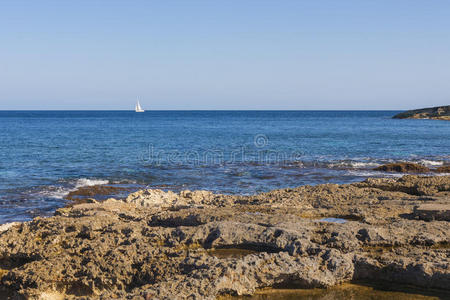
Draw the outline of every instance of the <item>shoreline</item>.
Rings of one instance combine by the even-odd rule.
[[[358,280],[378,281],[387,279],[394,284],[406,284],[425,289],[438,289],[450,294],[450,227],[450,175],[428,176],[406,175],[400,178],[371,178],[361,182],[341,185],[329,184],[281,189],[250,196],[216,194],[206,191],[182,191],[178,193],[155,190],[141,190],[131,194],[123,201],[114,199],[98,202],[75,204],[57,210],[54,216],[11,225],[0,234],[0,286],[17,296],[38,299],[44,295],[70,297],[147,299],[153,297],[164,299],[184,299],[190,295],[202,299],[214,299],[222,294],[250,295],[262,288],[274,287],[281,284],[292,284],[304,288],[324,288]]]
[[[121,180],[109,178],[108,176],[59,179],[53,182],[33,187],[21,187],[16,190],[12,189],[8,190],[0,204],[0,211],[6,205],[4,212],[0,217],[0,225],[10,222],[19,222],[28,221],[37,216],[45,217],[50,216],[59,208],[93,200],[102,201],[112,197],[118,199],[125,199],[128,193],[147,188],[178,192],[185,189],[198,190],[209,190],[215,193],[220,193],[232,195],[253,195],[263,192],[267,192],[273,189],[294,188],[299,185],[314,185],[330,183],[341,184],[347,184],[356,182],[369,178],[399,178],[406,174],[411,174],[425,176],[445,176],[450,175],[450,165],[447,159],[435,161],[423,159],[406,161],[401,160],[381,162],[360,162],[348,160],[342,160],[334,162],[318,162],[309,165],[302,161],[276,165],[271,169],[251,171],[219,170],[229,178],[214,178],[203,184],[195,183],[191,185],[177,184],[172,182],[168,184],[158,183],[147,185],[132,179],[125,179]],[[32,206],[21,205],[25,198]],[[238,180],[238,185],[231,185],[234,180]],[[239,187],[239,181],[246,182]],[[225,184],[228,179],[230,184]]]

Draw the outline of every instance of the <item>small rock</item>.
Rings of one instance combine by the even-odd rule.
[[[403,163],[395,163],[387,164],[374,168],[374,170],[379,171],[389,172],[410,173],[426,173],[430,172],[430,169],[422,165],[413,163],[405,163],[401,162]]]
[[[450,165],[447,165],[439,167],[433,171],[436,171],[434,172],[443,173],[450,173]]]

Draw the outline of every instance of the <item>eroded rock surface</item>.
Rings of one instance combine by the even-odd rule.
[[[434,220],[441,220],[450,221],[450,204],[437,204],[431,203],[429,204],[423,204],[418,206],[414,208],[414,213],[413,211],[414,216],[420,219],[425,220],[431,221]]]
[[[447,207],[450,203],[450,176],[424,177],[410,175],[397,179],[370,179],[359,183],[343,185],[330,184],[277,190],[252,196],[219,195],[204,191],[174,193],[157,190],[140,191],[129,195],[126,201],[111,199],[105,201],[80,204],[58,210],[53,218],[37,218],[32,221],[13,225],[0,234],[0,288],[18,299],[72,298],[125,299],[213,299],[222,294],[248,295],[263,287],[294,285],[300,287],[327,287],[354,280],[384,280],[426,288],[436,288],[450,291],[450,228],[448,220],[424,219],[417,212],[421,206]],[[344,218],[347,222],[339,223],[319,221],[324,217]]]

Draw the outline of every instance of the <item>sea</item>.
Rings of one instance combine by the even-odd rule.
[[[175,191],[200,189],[229,194],[253,194],[281,188],[328,183],[349,183],[364,180],[369,177],[398,177],[398,174],[373,171],[380,164],[403,161],[417,162],[433,168],[450,163],[450,122],[434,120],[407,120],[391,119],[398,111],[147,111],[143,113],[128,111],[0,111],[0,223],[29,220],[37,216],[50,216],[57,209],[71,202],[65,198],[69,192],[88,186],[107,185],[121,187],[129,191],[145,188],[155,188]],[[111,196],[120,198],[124,194]]]

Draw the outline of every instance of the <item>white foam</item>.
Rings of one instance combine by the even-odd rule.
[[[443,165],[443,161],[439,161],[427,160],[423,159],[418,162],[424,165],[429,167],[436,166],[441,166]]]
[[[373,162],[351,162],[350,164],[351,166],[356,168],[371,167],[376,167],[380,165],[380,164]]]
[[[48,198],[57,199],[63,199],[69,192],[73,190],[73,189],[61,187],[57,187],[49,186],[51,187],[46,187],[48,188],[37,193],[40,195]]]
[[[368,162],[350,161],[341,161],[343,162],[331,163],[328,165],[331,167],[344,167],[359,168],[363,168],[376,167],[380,165],[379,163],[372,162]]]
[[[400,174],[393,173],[389,173],[374,171],[359,171],[349,170],[347,173],[348,175],[366,177],[390,177],[399,178],[406,174],[404,174],[398,173]]]
[[[57,199],[62,199],[67,196],[70,192],[74,191],[82,187],[108,184],[109,182],[108,180],[96,179],[81,178],[71,183],[69,187],[53,186],[49,186],[44,190],[37,193],[48,198]]]
[[[77,188],[88,186],[101,185],[108,184],[109,182],[108,180],[96,179],[80,178],[82,179],[78,179],[75,185],[76,189]]]

